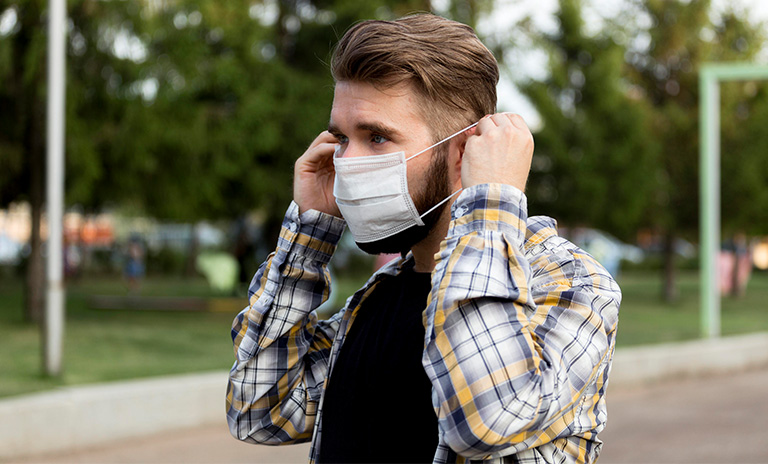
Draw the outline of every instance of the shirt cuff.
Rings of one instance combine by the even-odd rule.
[[[480,231],[495,231],[500,232],[518,247],[522,247],[525,236],[527,217],[527,199],[524,193],[510,185],[494,183],[496,184],[481,184],[464,189],[452,206],[451,222],[447,236],[452,237],[461,236]]]
[[[278,242],[278,247],[291,253],[306,257],[324,263],[328,263],[332,256],[340,239],[345,226],[345,220],[316,210],[308,210],[300,214],[298,205],[292,201],[283,220]]]

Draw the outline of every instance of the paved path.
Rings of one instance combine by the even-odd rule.
[[[737,374],[676,381],[650,387],[625,389],[609,392],[609,425],[601,437],[606,442],[599,464],[644,463],[768,463],[768,369]],[[243,444],[231,438],[224,425],[123,442],[105,447],[14,461],[21,463],[298,463],[307,463],[308,446],[268,447]]]
[[[768,368],[739,374],[685,380],[651,387],[608,392],[609,423],[601,438],[605,443],[599,464],[629,463],[768,463]]]

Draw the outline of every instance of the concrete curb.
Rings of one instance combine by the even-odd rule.
[[[0,462],[28,455],[76,450],[128,438],[145,436],[188,428],[220,424],[225,427],[225,399],[227,372],[221,371],[87,386],[69,387],[47,392],[0,400]],[[768,332],[749,335],[620,349],[616,351],[612,367],[610,388],[630,387],[679,377],[730,372],[768,365]]]
[[[21,396],[0,401],[0,461],[26,455],[49,453],[63,450],[72,451],[112,441],[219,423],[225,428],[225,398],[228,372],[224,371],[202,374],[194,374],[63,388],[52,391]]]
[[[654,383],[677,378],[734,372],[768,365],[768,332],[719,338],[633,347],[616,350],[610,375],[609,388],[622,388]]]

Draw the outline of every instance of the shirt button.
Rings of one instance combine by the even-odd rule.
[[[288,227],[289,231],[293,233],[295,233],[297,229],[297,225],[293,222],[291,222]]]
[[[456,209],[455,214],[457,218],[464,216],[467,213],[468,209],[465,205],[461,205]]]

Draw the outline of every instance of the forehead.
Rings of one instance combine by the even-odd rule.
[[[362,125],[368,125],[381,124],[403,130],[410,133],[426,128],[426,124],[420,110],[420,99],[410,83],[402,83],[386,88],[378,87],[368,83],[352,81],[338,81],[335,87],[333,104],[331,112],[331,124],[344,131],[348,131]]]

